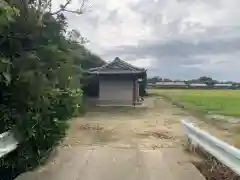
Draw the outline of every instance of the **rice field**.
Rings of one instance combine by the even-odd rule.
[[[240,90],[190,90],[162,89],[151,89],[150,92],[151,93],[157,94],[165,97],[169,99],[174,102],[178,103],[184,106],[184,108],[204,113],[205,114],[211,114],[222,115],[227,116],[240,117]]]

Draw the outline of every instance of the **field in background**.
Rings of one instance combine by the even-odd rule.
[[[173,104],[182,109],[186,114],[186,118],[191,121],[195,124],[202,129],[223,140],[236,147],[240,148],[240,90],[192,90],[162,89],[148,89],[148,94],[155,96],[160,96],[169,101]]]
[[[176,103],[178,103],[187,109],[192,110],[196,112],[200,112],[206,114],[222,115],[227,116],[240,117],[240,91],[238,90],[192,90],[160,89],[152,89],[148,91],[155,94],[160,95]]]

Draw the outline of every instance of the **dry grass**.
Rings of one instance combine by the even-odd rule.
[[[144,131],[143,133],[139,133],[139,135],[143,136],[147,136],[147,137],[151,136],[156,138],[169,140],[173,140],[176,138],[169,133],[171,132],[165,131],[161,132],[157,131]]]
[[[240,180],[240,176],[238,175],[229,168],[216,159],[216,158],[199,147],[192,145],[189,140],[185,145],[185,150],[192,156],[196,158],[192,158],[192,162],[200,172],[204,175],[207,180]]]
[[[82,130],[91,130],[100,131],[104,129],[103,127],[102,127],[98,124],[84,124],[80,125],[79,129]]]

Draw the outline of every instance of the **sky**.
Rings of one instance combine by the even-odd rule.
[[[175,79],[188,79],[197,78],[201,76],[209,76],[215,79],[240,81],[240,60],[237,59],[240,57],[240,0],[102,0],[86,0],[84,14],[78,15],[67,13],[69,28],[79,30],[83,36],[90,41],[86,46],[105,60],[109,62],[117,57],[134,65],[148,69],[148,77],[156,76]],[[69,9],[79,8],[81,0],[73,0],[73,2],[69,7]],[[59,3],[64,0],[54,0]]]

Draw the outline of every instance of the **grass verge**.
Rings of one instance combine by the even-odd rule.
[[[186,115],[190,115],[196,117],[204,122],[209,125],[215,127],[219,130],[218,132],[224,137],[226,141],[236,147],[240,147],[240,134],[239,136],[240,128],[240,123],[231,123],[231,121],[228,121],[226,116],[226,120],[220,120],[213,118],[207,117],[209,110],[208,106],[212,106],[212,109],[216,108],[221,106],[216,104],[217,101],[213,102],[211,98],[220,99],[219,102],[221,104],[226,103],[227,105],[221,107],[226,110],[224,112],[230,112],[229,107],[233,107],[235,103],[237,105],[230,111],[234,112],[231,115],[240,113],[239,108],[240,110],[240,91],[234,90],[169,90],[153,89],[148,92],[154,96],[160,96],[166,100],[170,102],[177,107],[183,109]],[[199,103],[188,103],[191,101],[184,100],[184,96],[186,100],[187,99],[193,99]],[[206,104],[208,103],[212,105],[200,106],[201,103]],[[214,113],[222,111],[220,109]],[[201,99],[205,99],[202,102]],[[225,101],[222,99],[228,99]],[[223,114],[225,113],[218,113]]]

